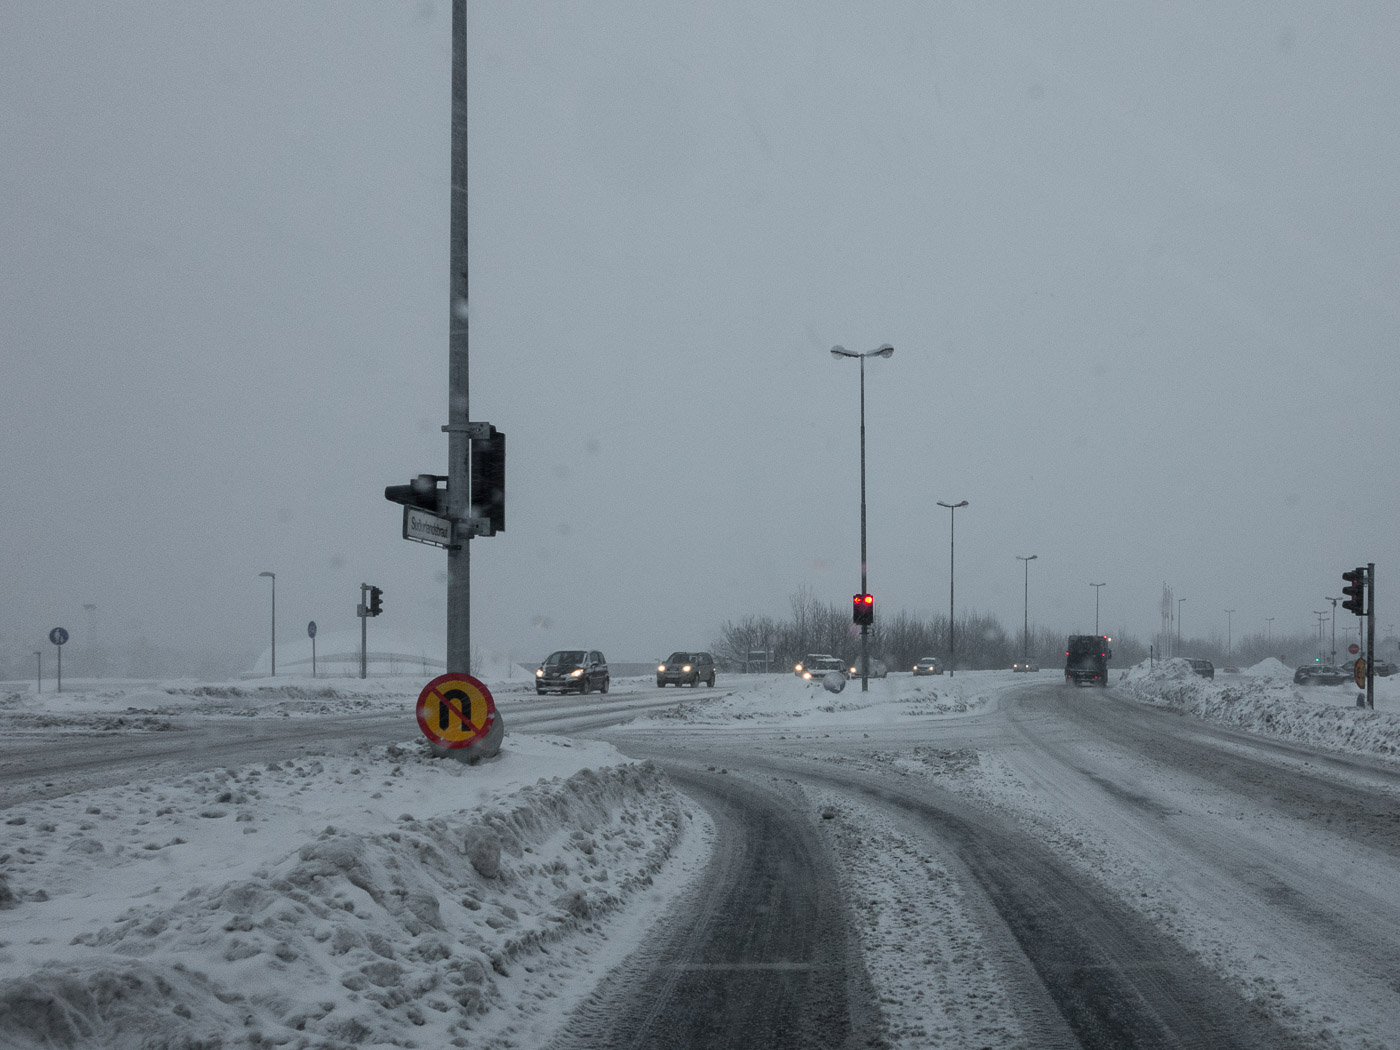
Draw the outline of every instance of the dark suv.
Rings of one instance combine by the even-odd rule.
[[[561,650],[550,654],[536,671],[536,692],[541,695],[549,691],[586,693],[595,688],[604,693],[609,692],[610,678],[608,666],[602,654],[595,650]]]
[[[1214,680],[1215,669],[1213,663],[1208,660],[1200,658],[1185,658],[1193,673],[1199,676]]]
[[[658,688],[668,684],[697,686],[703,680],[708,687],[714,687],[716,674],[713,656],[708,652],[695,652],[677,651],[658,665],[656,680]]]

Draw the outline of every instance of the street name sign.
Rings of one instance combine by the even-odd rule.
[[[446,548],[454,547],[453,536],[453,525],[451,520],[415,507],[405,506],[403,514],[403,538],[414,541]]]

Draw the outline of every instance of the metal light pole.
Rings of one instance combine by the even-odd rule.
[[[1272,623],[1276,617],[1266,617],[1267,631],[1267,641],[1271,648],[1271,639]]]
[[[1336,626],[1336,607],[1341,598],[1326,597],[1323,599],[1332,603],[1331,620],[1331,643],[1330,662],[1335,665],[1337,661],[1337,652],[1335,636]]]
[[[1227,614],[1227,661],[1232,653],[1232,615],[1235,610],[1231,609],[1225,610]]]
[[[1097,637],[1099,634],[1099,588],[1107,584],[1102,582],[1100,583],[1090,583],[1089,585],[1095,588],[1096,594],[1095,634]]]
[[[1025,577],[1023,587],[1024,608],[1023,613],[1023,662],[1028,662],[1028,569],[1030,560],[1035,560],[1038,556],[1034,554],[1029,556],[1015,556],[1024,563]]]
[[[1187,599],[1181,598],[1177,600],[1178,604],[1177,629],[1177,642],[1175,651],[1173,655],[1179,657],[1182,638],[1181,624],[1182,616],[1181,604]]]
[[[272,676],[276,676],[275,643],[276,636],[275,625],[275,573],[266,571],[258,573],[259,577],[268,577],[272,580],[271,599],[271,668]]]
[[[891,357],[894,349],[891,344],[884,344],[874,350],[861,354],[853,353],[838,345],[833,347],[830,352],[834,358],[857,358],[860,362],[860,450],[861,492],[860,512],[861,532],[861,594],[868,593],[867,576],[866,523],[865,426],[864,393],[864,359],[870,356]],[[868,677],[869,665],[868,646],[869,626],[861,625],[861,674],[862,692],[868,691]]]
[[[956,509],[968,506],[968,501],[964,500],[954,504],[938,501],[938,505],[950,509],[950,605],[949,628],[950,635],[949,660],[949,678],[953,677],[955,665],[955,653],[954,586],[954,547],[955,513]]]
[[[1318,658],[1320,662],[1323,654],[1323,625],[1329,613],[1325,611],[1313,611],[1318,618],[1317,626],[1318,630]]]
[[[36,667],[37,682],[36,687],[36,692],[42,693],[42,650],[36,650],[34,653],[37,662]]]

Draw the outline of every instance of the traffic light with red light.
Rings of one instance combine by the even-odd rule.
[[[1347,600],[1342,603],[1344,608],[1360,616],[1365,615],[1365,600],[1366,572],[1365,568],[1359,567],[1341,575],[1348,585],[1343,588],[1343,594],[1347,596]]]
[[[853,624],[863,626],[873,625],[874,601],[873,595],[867,593],[853,595]]]

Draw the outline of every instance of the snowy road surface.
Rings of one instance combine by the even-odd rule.
[[[1350,707],[1354,689],[1303,689],[1269,670],[1206,683],[1171,667],[1116,674],[1113,690],[1066,689],[1056,677],[971,672],[955,679],[894,677],[834,696],[785,675],[727,679],[711,694],[662,695],[639,684],[603,699],[542,700],[498,690],[510,733],[500,757],[473,769],[426,757],[411,724],[412,692],[389,681],[231,687],[107,686],[60,698],[0,690],[0,820],[0,1044],[8,1046],[247,1046],[858,1047],[1386,1047],[1400,1045],[1400,689],[1385,681],[1373,713]]]

